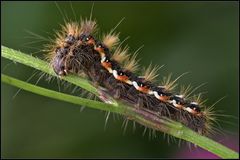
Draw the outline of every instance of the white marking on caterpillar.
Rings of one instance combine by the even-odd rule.
[[[132,83],[134,87],[138,90],[139,90],[139,87],[136,81],[133,81]]]
[[[160,97],[157,91],[153,91],[154,96],[158,99],[160,99]]]
[[[118,74],[116,70],[115,70],[112,71],[114,77],[115,77],[116,80],[118,76]]]
[[[176,97],[183,98],[185,96],[183,95],[175,95]]]
[[[101,63],[103,63],[106,59],[105,55],[104,57],[101,58]]]

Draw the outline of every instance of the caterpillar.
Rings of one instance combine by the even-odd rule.
[[[217,5],[207,4],[201,6],[194,4],[179,4],[175,5],[158,3],[121,3],[99,3],[96,8],[96,17],[98,26],[90,33],[96,41],[106,44],[100,33],[107,31],[112,31],[110,27],[114,25],[118,19],[125,16],[128,20],[115,31],[121,31],[119,35],[115,32],[115,37],[122,39],[110,47],[106,45],[111,63],[116,61],[120,68],[126,68],[126,63],[131,63],[135,55],[131,50],[142,44],[146,45],[138,55],[136,61],[140,58],[138,66],[147,69],[143,72],[130,67],[132,74],[138,78],[147,79],[156,87],[165,88],[173,95],[184,95],[184,100],[202,102],[195,97],[190,97],[193,90],[186,93],[187,88],[180,90],[175,86],[176,80],[169,88],[170,76],[165,78],[164,70],[172,71],[180,74],[186,71],[192,72],[191,76],[185,76],[181,83],[191,83],[192,86],[202,82],[209,82],[208,97],[210,101],[224,94],[228,95],[227,100],[218,105],[217,111],[223,110],[221,119],[227,116],[226,112],[236,113],[237,101],[236,83],[237,84],[236,63],[237,43],[235,43],[237,25],[234,21],[233,14],[237,9]],[[148,152],[148,157],[156,157],[153,151],[157,149],[158,157],[174,156],[173,152],[183,149],[183,146],[175,150],[173,145],[167,145],[165,140],[159,142],[158,134],[167,139],[172,137],[164,136],[168,132],[159,133],[152,130],[150,125],[144,125],[140,128],[145,128],[142,135],[139,127],[135,128],[139,124],[132,120],[130,116],[123,116],[123,125],[125,136],[122,137],[119,125],[114,121],[109,121],[112,116],[115,121],[116,115],[108,112],[104,128],[108,120],[108,133],[103,132],[102,114],[88,109],[83,113],[79,113],[79,107],[69,106],[65,103],[57,102],[32,95],[23,93],[16,97],[20,90],[10,100],[8,92],[16,88],[8,88],[3,84],[3,117],[4,131],[4,156],[26,156],[26,151],[32,155],[43,155],[42,144],[45,149],[50,151],[49,156],[56,155],[55,151],[51,152],[53,148],[63,155],[74,157],[87,155],[83,152],[90,145],[89,156],[113,155],[120,156],[127,155],[142,156]],[[71,66],[70,61],[56,57],[56,47],[64,48],[58,43],[50,42],[54,36],[54,29],[60,30],[61,40],[64,44],[69,32],[57,28],[67,14],[72,20],[75,16],[69,10],[60,15],[54,12],[57,7],[46,2],[39,5],[35,3],[26,3],[22,5],[6,2],[3,6],[3,40],[2,45],[29,53],[42,59],[43,50],[39,48],[43,43],[52,44],[47,53],[51,66],[46,65],[48,69],[55,68],[53,61],[67,64],[65,66]],[[190,116],[187,120],[184,116],[175,117],[178,113],[173,105],[165,106],[147,106],[139,100],[130,101],[129,98],[134,94],[125,88],[125,96],[120,98],[118,93],[114,94],[118,87],[113,86],[112,90],[100,83],[102,81],[86,76],[91,81],[98,86],[105,88],[104,94],[112,95],[116,98],[129,104],[135,110],[151,110],[155,117],[165,116],[187,125],[193,124],[192,120],[201,117],[190,114],[185,110],[179,110]],[[45,77],[41,71],[40,75],[34,80],[37,70],[32,71],[18,63],[17,67],[10,69],[8,73],[39,86],[46,86],[39,80]],[[48,87],[64,93],[68,86],[71,94],[84,96],[78,87],[71,88],[70,84],[63,80],[51,81],[47,76]],[[200,111],[210,120],[203,122],[209,126],[203,134],[208,134],[215,127],[219,127],[217,123],[211,125],[211,119],[216,117],[207,113],[209,106],[205,109],[204,104],[199,103]],[[56,72],[60,77],[65,76],[71,78],[71,74],[82,75],[84,65],[76,61],[72,68],[66,69],[66,75],[61,75]],[[145,68],[150,61],[158,65],[166,64],[166,68],[160,72],[158,77],[151,76],[147,77],[145,73],[148,68],[148,75],[153,71],[154,67]],[[74,3],[74,8],[78,8],[76,15],[85,17],[85,10],[89,16],[90,3]],[[127,139],[126,134],[131,124],[127,120],[133,122],[133,131],[136,133]],[[157,141],[147,141],[146,136],[149,127],[149,138],[154,136]],[[77,22],[76,26],[80,29],[76,37],[83,33],[81,23]],[[10,62],[2,58],[3,73],[7,70],[4,64]],[[24,35],[26,29],[40,34]],[[84,60],[89,59],[89,54],[81,54],[78,60],[83,60],[82,56],[86,56]],[[222,143],[226,137],[218,136],[218,141]],[[126,151],[119,154],[121,144]],[[124,37],[131,35],[131,40],[124,41]],[[27,141],[22,141],[22,135],[27,135]],[[149,101],[148,96],[141,100],[145,103]],[[122,56],[117,56],[119,52],[127,58],[121,60]],[[106,68],[99,64],[101,72]],[[157,104],[162,101],[155,101],[153,93],[151,96]],[[53,145],[49,145],[49,139],[53,140]],[[63,142],[74,142],[70,146]],[[189,150],[184,150],[185,158]],[[67,21],[65,27],[73,22]],[[142,92],[133,90],[137,95]],[[63,57],[69,56],[70,50]],[[61,88],[60,83],[64,84],[64,89]],[[106,72],[107,77],[113,75]],[[30,43],[25,38],[31,38]],[[140,153],[138,148],[144,148]],[[196,158],[196,152],[191,151]],[[125,43],[132,48],[125,47]],[[223,128],[230,128],[229,124]],[[105,145],[99,148],[98,144]],[[65,3],[60,7],[66,7]],[[162,76],[166,79],[161,81]],[[181,119],[186,120],[185,124]],[[101,99],[107,103],[106,99]],[[220,125],[224,125],[221,120]],[[233,128],[237,130],[237,125]],[[108,135],[113,132],[113,136]],[[140,136],[145,136],[142,140]],[[7,146],[17,146],[12,148]],[[110,150],[105,147],[109,146]],[[73,147],[77,147],[76,151]]]
[[[160,116],[167,117],[176,121],[180,122],[200,134],[206,135],[211,132],[211,124],[213,123],[214,119],[211,109],[204,106],[204,101],[201,100],[201,94],[189,98],[190,96],[197,88],[191,90],[190,86],[184,88],[179,92],[174,92],[175,82],[179,77],[172,82],[169,77],[165,79],[165,83],[159,85],[155,81],[159,67],[150,65],[141,76],[135,72],[138,70],[138,61],[134,53],[132,57],[128,53],[128,48],[121,45],[118,32],[117,34],[112,30],[101,39],[97,39],[95,32],[97,28],[96,20],[92,20],[90,19],[83,20],[79,23],[75,22],[66,22],[61,31],[56,34],[56,38],[53,43],[48,45],[46,58],[57,75],[61,77],[70,74],[84,74],[96,86],[104,87],[106,93],[113,96],[114,98],[129,104],[133,107],[144,108],[157,113]]]

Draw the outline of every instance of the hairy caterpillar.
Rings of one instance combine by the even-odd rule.
[[[126,48],[124,49],[119,46],[115,49],[113,49],[119,42],[118,34],[111,32],[103,37],[103,40],[99,40],[94,37],[94,32],[96,29],[96,22],[90,19],[91,20],[84,20],[79,24],[75,22],[66,23],[61,32],[58,33],[54,44],[50,45],[47,59],[48,59],[56,74],[60,76],[65,76],[70,73],[78,74],[82,72],[93,82],[104,88],[109,95],[113,95],[114,98],[122,100],[136,107],[144,107],[159,114],[159,116],[165,116],[180,122],[201,134],[205,134],[210,131],[212,122],[215,118],[210,116],[212,116],[211,109],[204,108],[201,99],[201,94],[191,99],[188,99],[192,92],[189,86],[181,91],[181,93],[174,93],[173,89],[175,85],[175,81],[171,81],[168,79],[165,84],[158,85],[152,81],[157,77],[156,72],[159,68],[150,66],[145,71],[142,76],[137,75],[133,72],[137,70],[138,63],[134,54],[131,58],[127,53]],[[122,66],[120,64],[126,61]]]

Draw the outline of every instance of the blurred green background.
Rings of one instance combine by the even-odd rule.
[[[172,72],[174,77],[186,72],[191,72],[179,80],[180,85],[191,83],[194,87],[206,82],[208,83],[198,91],[208,92],[204,95],[208,100],[206,104],[210,105],[222,97],[227,96],[224,100],[217,104],[215,110],[227,115],[232,115],[237,118],[225,117],[220,117],[220,123],[225,134],[220,138],[221,143],[231,137],[238,137],[238,117],[239,105],[238,100],[239,44],[239,23],[238,18],[239,8],[237,2],[95,2],[93,16],[98,22],[100,34],[106,33],[124,17],[126,18],[116,30],[121,32],[120,36],[122,40],[128,36],[132,37],[125,43],[129,45],[132,52],[144,44],[144,48],[139,53],[140,62],[143,67],[151,63],[166,66],[159,71],[160,79]],[[69,158],[90,157],[129,157],[133,158],[147,157],[151,158],[158,157],[176,157],[178,152],[187,145],[178,146],[176,141],[168,143],[161,132],[156,139],[148,139],[148,133],[142,137],[143,127],[138,126],[133,134],[132,123],[128,126],[125,134],[123,134],[122,119],[114,119],[111,115],[106,128],[104,131],[105,113],[100,111],[86,108],[81,112],[79,106],[51,99],[28,92],[22,91],[14,97],[18,89],[14,87],[1,83],[1,147],[2,157],[9,158],[23,157],[27,158],[34,157]],[[31,31],[44,37],[53,37],[54,30],[60,29],[63,19],[54,2],[1,2],[1,33],[2,45],[31,54],[42,48],[43,42],[30,44],[35,41],[27,31]],[[1,72],[25,81],[37,71],[33,69],[1,58]],[[89,17],[92,2],[71,2],[77,17]],[[64,14],[73,19],[74,15],[69,2],[57,2]],[[57,90],[57,82],[48,83],[42,79],[37,85]],[[35,84],[39,77],[39,73],[29,81]],[[40,52],[33,55],[42,57]],[[70,93],[71,88],[64,91]],[[186,154],[194,150],[186,150]],[[238,147],[238,139],[236,143]]]

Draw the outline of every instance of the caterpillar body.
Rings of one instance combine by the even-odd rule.
[[[111,32],[104,36],[102,40],[98,40],[95,35],[96,26],[96,21],[89,19],[91,20],[84,20],[79,24],[75,22],[66,23],[61,32],[57,33],[57,37],[54,43],[48,46],[48,53],[47,58],[56,74],[60,76],[65,76],[71,73],[77,74],[84,73],[93,83],[106,89],[107,93],[117,99],[126,102],[134,107],[144,108],[157,113],[160,116],[164,116],[182,123],[200,134],[207,134],[210,132],[213,119],[210,109],[203,106],[203,102],[201,100],[201,94],[190,99],[189,96],[194,90],[190,91],[190,87],[188,87],[179,92],[174,92],[173,89],[175,86],[175,81],[166,80],[165,84],[157,85],[154,81],[158,67],[153,67],[150,65],[142,76],[135,74],[138,66],[135,53],[131,58],[127,52],[127,48],[120,45],[119,42],[118,34]]]

